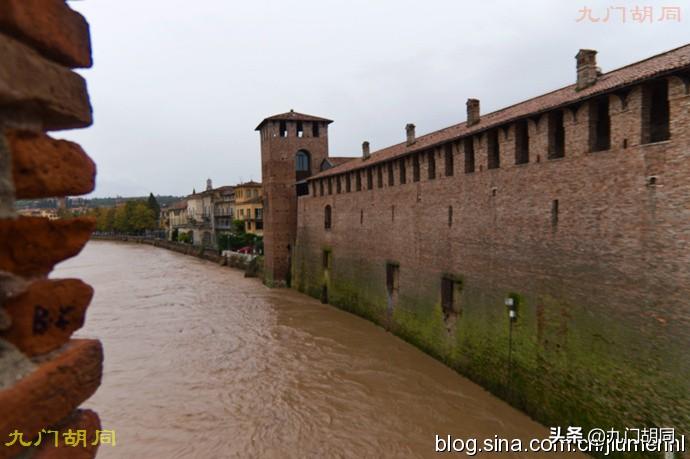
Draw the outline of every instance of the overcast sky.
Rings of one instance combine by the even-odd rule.
[[[479,97],[483,114],[575,82],[575,55],[580,48],[598,49],[598,63],[604,72],[690,42],[690,6],[688,1],[584,1],[350,0],[250,0],[88,0],[69,3],[90,21],[95,66],[81,73],[87,78],[94,110],[94,125],[86,130],[58,132],[55,136],[79,141],[99,166],[95,196],[166,194],[184,195],[203,188],[208,177],[217,186],[260,178],[259,135],[253,130],[264,117],[291,110],[334,119],[329,131],[331,156],[358,156],[362,140],[370,140],[373,151],[404,140],[405,123],[416,123],[418,136],[465,120],[465,99]],[[653,24],[634,22],[631,13],[635,5],[652,6]],[[681,22],[659,21],[662,7],[681,7]],[[600,23],[577,20],[586,6]],[[628,6],[624,23],[621,10],[611,10],[608,22],[602,22],[609,7]]]

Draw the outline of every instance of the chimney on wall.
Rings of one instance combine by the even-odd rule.
[[[410,123],[406,124],[407,146],[413,145],[414,144],[416,140],[415,133],[415,125]]]
[[[596,58],[597,51],[588,49],[580,49],[576,56],[577,66],[577,75],[576,90],[582,90],[592,85],[597,81],[598,73]]]
[[[208,191],[212,190],[212,180],[209,178],[208,177],[206,184],[206,190]]]
[[[368,141],[364,141],[362,144],[362,156],[364,160],[368,159],[370,156],[370,145]]]
[[[467,118],[466,125],[471,126],[479,123],[480,119],[480,103],[478,99],[470,98],[466,101],[467,111]]]

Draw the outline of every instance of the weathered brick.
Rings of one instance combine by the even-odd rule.
[[[58,430],[58,447],[55,446],[54,433],[46,439],[42,439],[41,443],[33,457],[35,459],[90,459],[96,456],[98,448],[98,444],[94,445],[96,438],[96,430],[101,430],[101,424],[98,414],[90,410],[78,410],[67,419],[62,422],[57,426],[53,426],[52,430]],[[67,432],[71,429],[73,431],[83,430],[87,432],[85,446],[81,443],[75,447],[65,445],[63,433]]]
[[[95,225],[94,219],[83,217],[65,220],[49,220],[45,218],[33,217],[21,217],[17,219],[0,219],[0,270],[8,271],[23,276],[41,276],[50,272],[55,264],[79,253],[84,245],[88,240]]]
[[[63,140],[56,140],[46,135],[23,131],[11,131],[6,134],[12,156],[13,176],[16,199],[32,199],[57,196],[79,195],[91,192],[95,186],[96,167],[94,163],[78,144]]]
[[[6,331],[0,331],[0,337],[12,343],[27,355],[34,356],[52,351],[61,346],[69,340],[73,332],[82,327],[84,322],[85,313],[93,295],[93,289],[82,281],[75,279],[65,279],[63,280],[39,280],[31,284],[23,293],[6,301],[4,307],[11,317],[11,327]]]
[[[0,30],[5,32],[29,44],[39,50],[45,56],[69,67],[90,67],[92,64],[89,26],[85,18],[69,7],[64,0],[0,0]]]
[[[48,60],[26,45],[8,36],[0,34],[0,54],[2,61],[0,68],[0,105],[12,106],[34,111],[41,119],[45,130],[71,129],[89,126],[92,122],[92,114],[85,81],[81,76],[66,68]]]
[[[101,381],[103,353],[101,343],[96,340],[72,340],[64,349],[51,359],[45,362],[32,373],[20,380],[13,386],[0,392],[0,405],[2,412],[0,419],[0,438],[7,439],[15,429],[24,433],[25,439],[34,438],[40,430],[56,424],[65,418],[94,393]],[[0,459],[11,457],[22,451],[22,446],[0,447]]]

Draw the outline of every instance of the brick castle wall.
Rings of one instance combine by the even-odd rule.
[[[352,191],[347,193],[343,174],[330,179],[341,180],[340,193],[333,183],[329,195],[325,179],[312,181],[311,195],[298,198],[297,240],[293,264],[293,287],[377,322],[460,371],[547,425],[579,425],[585,427],[674,426],[686,434],[690,432],[690,360],[686,352],[690,347],[690,101],[687,79],[668,77],[671,140],[642,145],[642,87],[634,86],[629,92],[608,95],[611,119],[611,147],[608,151],[589,152],[589,101],[564,109],[565,157],[547,160],[548,115],[528,118],[530,163],[515,164],[515,122],[498,128],[500,169],[488,169],[487,132],[452,143],[453,176],[445,176],[445,145],[420,154],[420,182],[414,182],[412,156],[406,157],[406,184],[399,184],[399,160],[393,161],[394,185],[389,187],[387,164],[383,165],[380,187],[376,165],[370,191],[365,170],[350,172]],[[443,312],[441,286],[443,276],[454,281],[453,309]],[[464,173],[464,141],[474,141],[476,171]],[[509,344],[510,323],[504,298],[511,296],[518,304]],[[399,277],[389,295],[386,264],[397,267]],[[428,154],[435,155],[435,178],[428,178]],[[324,228],[325,206],[331,206],[331,229]],[[355,173],[361,173],[362,191],[355,191]]]
[[[59,431],[84,429],[88,431],[87,447],[65,447],[61,437],[59,448],[52,447],[53,434],[43,436],[40,446],[32,448],[33,457],[94,457],[98,446],[91,445],[100,423],[97,413],[78,408],[99,387],[102,371],[102,346],[98,340],[71,339],[72,333],[83,325],[86,311],[94,290],[78,279],[47,279],[55,264],[78,253],[90,237],[95,222],[82,218],[51,221],[47,219],[16,216],[14,200],[86,194],[94,189],[95,165],[77,144],[52,138],[45,132],[89,126],[93,120],[85,80],[70,69],[92,65],[88,24],[82,16],[68,7],[64,0],[0,0],[0,413],[0,459],[28,453],[28,448],[20,445],[5,446],[14,430],[23,433],[23,442],[36,441],[42,429]]]

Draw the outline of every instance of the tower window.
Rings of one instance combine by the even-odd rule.
[[[393,163],[394,162],[390,161],[387,163],[388,181],[388,186],[394,186],[394,172]]]
[[[515,164],[525,164],[529,162],[529,141],[528,124],[526,120],[520,120],[515,125]]]
[[[312,125],[312,137],[319,137],[320,133],[319,125],[317,122],[313,122]]]
[[[499,147],[498,128],[488,133],[487,137],[488,157],[488,162],[487,167],[490,169],[500,168],[500,152]]]
[[[590,150],[593,152],[608,150],[610,147],[610,125],[609,102],[608,97],[604,96],[591,102],[589,107],[590,115],[589,125],[590,145]]]
[[[323,196],[324,194],[324,182],[322,178],[320,181],[319,179],[320,191],[320,196]]]
[[[332,210],[330,205],[326,205],[328,206],[325,206],[324,215],[324,227],[326,230],[330,230],[332,225]]]
[[[665,80],[659,80],[647,84],[643,87],[642,104],[642,143],[650,143],[668,140],[670,137],[668,91],[668,82]]]
[[[279,133],[280,137],[287,137],[287,131],[286,122],[284,121],[280,121],[279,124]]]
[[[373,188],[373,171],[371,167],[370,167],[366,169],[367,183],[367,189],[370,190]]]
[[[357,191],[361,191],[362,187],[361,178],[361,171],[359,170],[357,170],[353,173],[355,174],[356,190]]]
[[[435,167],[436,163],[435,158],[435,153],[436,153],[434,149],[427,151],[428,159],[427,157],[428,163],[428,180],[432,180],[436,178],[436,169]]]
[[[383,165],[381,164],[380,163],[377,167],[377,186],[378,188],[382,188],[383,186]]]
[[[303,124],[301,121],[297,121],[296,125],[296,129],[297,137],[302,138],[304,135]]]
[[[548,158],[550,159],[563,158],[565,154],[565,135],[563,115],[563,110],[557,110],[549,113],[548,124]]]
[[[413,163],[413,181],[418,182],[420,179],[420,167],[419,156],[418,154],[414,154],[412,159]]]
[[[308,152],[304,150],[300,150],[296,153],[295,158],[296,180],[299,181],[303,180],[311,175],[310,156]]]
[[[330,176],[327,180],[327,184],[328,194],[331,195],[333,190],[332,189],[332,179]]]
[[[449,143],[444,146],[445,166],[445,176],[452,176],[454,172],[453,155],[453,145]]]
[[[336,183],[336,190],[337,194],[340,194],[342,191],[342,185],[341,176],[337,176],[335,177]]]
[[[351,191],[351,175],[350,173],[346,173],[345,176],[345,181],[346,181],[345,185],[346,189],[346,193],[350,193]]]
[[[473,137],[468,137],[463,140],[464,151],[465,167],[465,173],[473,173],[475,170],[475,157]]]
[[[557,199],[552,201],[551,215],[551,219],[552,229],[555,230],[557,229],[559,218],[559,199],[558,201]]]
[[[406,182],[406,171],[405,158],[400,158],[399,163],[399,172],[400,184],[405,184]]]

